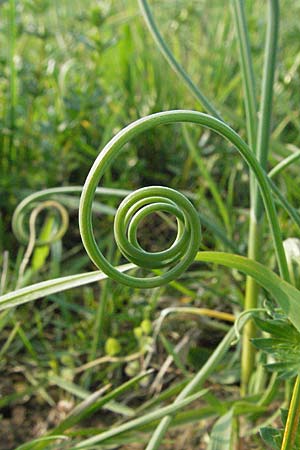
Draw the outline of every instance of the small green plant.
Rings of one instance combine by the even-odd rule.
[[[300,153],[287,158],[267,174],[277,48],[279,15],[279,4],[277,0],[269,0],[266,42],[260,104],[258,107],[247,25],[243,0],[231,0],[239,49],[245,101],[247,142],[240,137],[195,84],[174,56],[160,33],[146,0],[139,0],[141,11],[159,48],[171,66],[208,113],[189,110],[172,110],[152,114],[135,121],[123,129],[110,140],[96,158],[83,187],[55,188],[31,195],[20,204],[13,217],[13,229],[21,241],[28,242],[28,254],[20,272],[19,285],[22,286],[24,270],[35,245],[46,246],[62,236],[67,226],[64,207],[49,203],[49,198],[62,196],[62,204],[67,206],[70,200],[67,196],[81,193],[79,208],[80,232],[84,246],[90,258],[99,270],[41,282],[14,290],[0,297],[0,310],[5,310],[45,296],[98,281],[110,279],[135,289],[151,289],[173,283],[194,263],[221,265],[247,274],[244,310],[197,373],[175,392],[170,395],[178,395],[170,405],[143,412],[122,424],[71,444],[73,449],[89,448],[118,442],[124,436],[133,439],[132,430],[154,431],[145,450],[156,450],[160,447],[176,413],[200,397],[206,398],[210,395],[203,385],[214,372],[236,341],[238,330],[243,329],[241,368],[241,399],[227,404],[225,409],[215,401],[214,406],[218,411],[219,417],[212,428],[209,449],[232,449],[239,440],[237,422],[240,415],[258,415],[264,412],[276,394],[280,379],[291,379],[294,383],[291,401],[288,394],[284,405],[287,411],[283,415],[284,429],[277,431],[268,426],[262,426],[261,434],[266,443],[281,450],[296,449],[299,441],[298,427],[300,404],[299,351],[300,341],[300,290],[295,265],[295,255],[290,253],[283,241],[275,203],[281,204],[299,229],[300,219],[298,212],[286,199],[271,179],[298,158]],[[163,186],[149,186],[130,193],[97,187],[129,141],[158,126],[183,123],[196,125],[213,132],[229,142],[250,169],[250,195],[251,203],[249,228],[248,257],[216,251],[199,251],[202,237],[200,215],[190,199],[179,191]],[[103,407],[113,408],[115,399],[148,376],[150,371],[144,371],[111,392],[95,392],[84,400],[44,438],[29,444],[34,449],[46,448],[50,440],[66,438],[65,432]],[[174,215],[177,225],[176,238],[169,248],[154,253],[144,250],[138,239],[138,229],[144,219],[154,213]],[[119,251],[130,263],[115,266],[105,257],[96,242],[93,224],[93,207],[108,214],[114,212],[114,235]],[[35,234],[35,225],[39,212],[51,205],[58,209],[63,219],[62,227],[52,223],[38,240]],[[261,263],[261,250],[264,226],[264,213],[267,218],[279,275]],[[147,317],[132,331],[141,348],[138,356],[143,355],[152,330],[152,323]],[[199,166],[210,186],[223,218],[226,231],[230,232],[229,217],[204,165]],[[116,212],[94,201],[96,195],[113,195],[124,197]],[[104,346],[107,360],[115,361],[121,349],[120,341],[110,336]],[[264,356],[263,369],[255,374],[255,346]],[[97,334],[103,328],[105,300],[97,311]],[[181,364],[168,341],[163,338],[164,344],[180,369]],[[25,219],[30,207],[34,208],[30,214],[30,234],[25,231]],[[267,292],[265,304],[259,305],[259,286]],[[192,145],[187,128],[183,128],[185,140]],[[135,361],[130,373],[134,375],[139,366]],[[209,315],[203,311],[194,309],[191,313]],[[267,335],[257,337],[256,328]],[[93,348],[94,357],[98,339],[96,335]],[[214,230],[214,225],[208,222],[206,226]],[[266,376],[266,369],[274,373],[270,376]],[[131,357],[126,357],[125,362],[131,363]],[[255,375],[254,389],[250,389]],[[228,243],[229,237],[225,235],[224,242]],[[68,389],[75,389],[70,383]]]

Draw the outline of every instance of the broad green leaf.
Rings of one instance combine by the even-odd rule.
[[[283,428],[277,429],[270,427],[264,427],[260,429],[260,433],[263,439],[272,449],[276,450],[280,450],[283,438]],[[288,450],[299,450],[300,446],[300,429],[298,424],[298,428],[296,432],[295,441],[293,447]],[[284,426],[286,425],[287,415],[288,417],[288,411],[285,409],[281,409],[281,420]]]
[[[285,378],[292,377],[300,373],[300,334],[293,326],[293,325],[283,320],[262,320],[257,318],[255,319],[257,326],[264,331],[269,333],[270,337],[252,339],[252,342],[256,347],[272,356],[275,362],[267,364],[266,367],[270,370],[278,372],[280,376]]]
[[[288,338],[294,341],[296,338],[297,340],[298,333],[296,329],[284,320],[272,319],[267,319],[263,320],[258,317],[254,317],[255,322],[258,327],[263,331],[268,333],[275,337],[280,338],[284,338],[284,339]]]
[[[265,427],[260,429],[260,433],[262,438],[268,446],[269,445],[272,449],[276,450],[280,450],[280,445],[282,438],[282,430],[278,430],[270,427]]]

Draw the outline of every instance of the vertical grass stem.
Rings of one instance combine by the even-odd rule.
[[[8,144],[8,155],[7,155],[9,163],[15,163],[17,160],[14,147],[14,139],[15,121],[17,98],[17,79],[15,61],[16,33],[16,7],[15,0],[10,0],[9,2],[8,25],[9,23],[9,52],[8,56],[9,62],[9,89],[10,105],[8,121],[8,127],[10,131],[9,135]]]
[[[262,168],[266,170],[268,157],[271,126],[273,92],[273,88],[276,64],[276,57],[278,41],[279,19],[279,5],[278,0],[269,0],[268,9],[267,32],[264,59],[264,63],[261,94],[260,111],[257,132],[256,155]],[[253,182],[251,201],[250,228],[248,242],[248,257],[259,261],[262,242],[263,228],[263,206],[257,183]],[[242,364],[242,376],[241,389],[243,394],[247,393],[250,377],[254,368],[255,354],[249,340],[255,336],[255,327],[250,321],[244,330]],[[246,291],[244,309],[256,308],[258,304],[259,289],[255,281],[248,278],[246,284]]]

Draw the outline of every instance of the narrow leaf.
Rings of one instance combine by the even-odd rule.
[[[101,271],[94,271],[81,274],[58,278],[42,282],[11,292],[0,297],[0,311],[9,308],[15,307],[28,302],[53,294],[77,287],[96,282],[107,279],[109,277]],[[126,272],[137,267],[133,264],[125,264],[116,268],[121,272]]]
[[[117,427],[105,432],[83,441],[75,446],[74,449],[80,449],[88,447],[99,443],[116,436],[122,433],[129,431],[138,427],[139,426],[148,424],[152,421],[174,413],[183,408],[189,404],[205,394],[208,391],[205,389],[195,394],[190,396],[183,400],[174,404],[164,407],[133,420],[123,424]]]

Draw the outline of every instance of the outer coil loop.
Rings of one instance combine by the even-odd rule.
[[[99,180],[108,166],[119,153],[126,141],[119,136],[111,140],[97,158],[83,188],[79,211],[79,221],[81,234],[86,250],[95,265],[113,279],[129,286],[140,288],[151,288],[165,284],[178,278],[189,266],[194,260],[199,248],[201,240],[201,226],[199,215],[192,204],[182,193],[166,187],[158,186],[153,186],[139,189],[128,195],[121,203],[116,214],[114,224],[114,233],[116,242],[121,253],[131,262],[141,268],[153,270],[169,268],[159,275],[145,278],[135,277],[118,271],[102,254],[95,240],[92,225],[92,204]],[[177,225],[177,235],[174,241],[168,249],[153,253],[144,250],[138,241],[137,232],[140,223],[147,215],[160,211],[169,213],[176,217]]]
[[[130,194],[124,202],[115,225],[116,237],[119,246],[125,255],[140,266],[153,269],[164,267],[171,262],[176,263],[171,269],[156,277],[148,278],[137,278],[120,272],[109,263],[99,249],[94,237],[92,221],[92,205],[98,184],[107,169],[113,161],[120,153],[125,144],[140,134],[158,125],[185,122],[197,124],[212,130],[228,140],[238,151],[252,170],[259,186],[266,210],[273,239],[278,263],[281,274],[288,279],[288,270],[275,207],[268,178],[250,149],[234,130],[224,123],[213,117],[196,111],[182,110],[174,110],[154,114],[138,120],[119,132],[105,147],[100,153],[93,165],[84,185],[80,202],[79,217],[80,233],[87,252],[94,264],[111,278],[119,282],[133,287],[146,288],[151,288],[165,284],[175,279],[186,270],[191,263],[199,248],[201,235],[199,217],[197,213],[188,200],[176,191],[166,188],[154,187],[142,189],[133,194],[139,206],[135,207]],[[149,254],[142,249],[137,241],[136,234],[137,225],[143,217],[154,210],[154,203],[157,210],[171,211],[176,217],[178,222],[178,233],[175,242],[164,254]],[[149,193],[150,198],[144,204],[145,192]],[[124,207],[127,214],[122,213]],[[122,226],[120,217],[124,222]],[[128,201],[130,206],[126,206]]]

